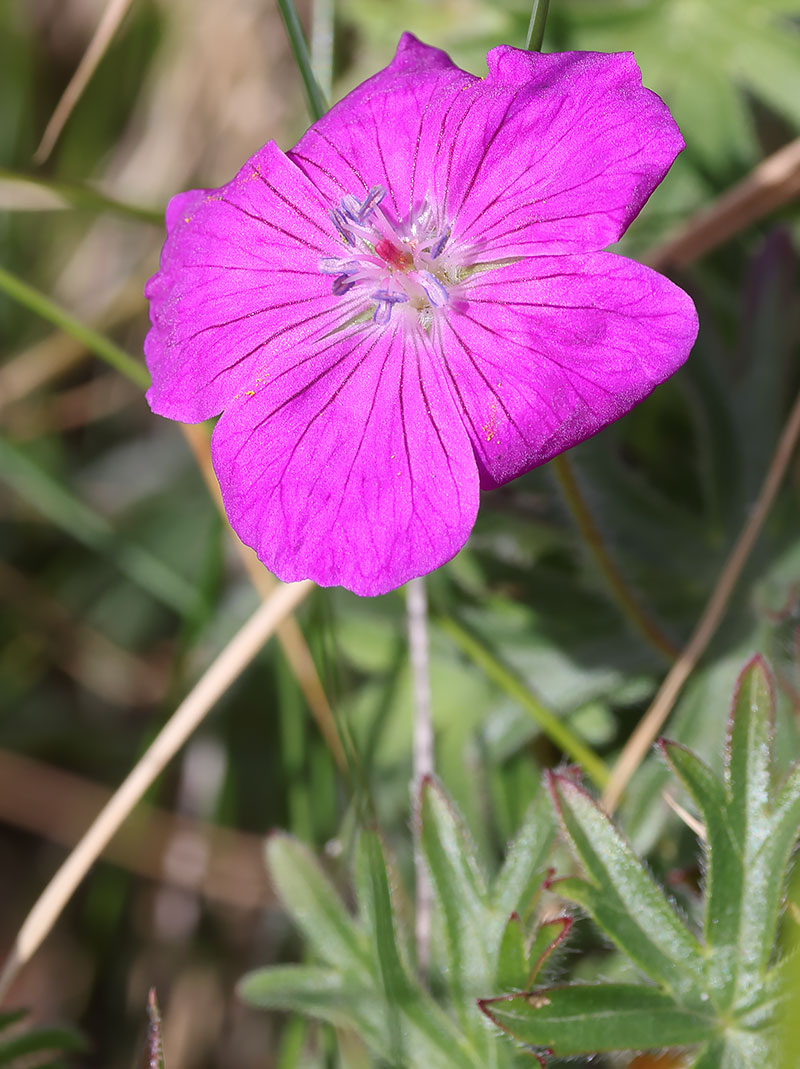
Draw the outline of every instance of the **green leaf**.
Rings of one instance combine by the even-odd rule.
[[[144,364],[132,357],[108,338],[83,323],[42,293],[4,269],[0,266],[0,290],[33,312],[82,343],[91,352],[123,374],[144,390],[150,385],[150,375]]]
[[[503,932],[497,957],[497,965],[494,986],[500,990],[519,990],[527,986],[528,974],[528,960],[526,952],[526,940],[524,928],[518,915],[514,913],[510,917]]]
[[[787,824],[779,822],[784,834],[772,841],[776,826],[770,816],[774,699],[765,661],[756,655],[747,665],[740,676],[733,702],[725,764],[725,783],[728,796],[728,818],[741,855],[742,881],[739,929],[734,962],[737,975],[736,994],[746,1004],[757,994],[763,974],[773,952],[777,921],[784,884],[786,863],[791,842],[786,842]]]
[[[492,885],[491,894],[492,908],[505,918],[515,913],[526,919],[540,889],[555,835],[555,822],[547,794],[542,789],[530,805],[518,831],[507,847],[504,862]]]
[[[438,616],[436,622],[456,643],[470,660],[480,667],[494,684],[503,690],[526,710],[546,736],[574,761],[582,766],[590,778],[600,787],[604,787],[608,779],[608,771],[604,763],[578,736],[565,722],[544,705],[520,679],[478,638],[452,617]]]
[[[46,1051],[80,1052],[86,1049],[86,1040],[74,1030],[64,1029],[37,1029],[15,1037],[0,1044],[0,1065],[8,1065],[17,1058]]]
[[[362,934],[345,908],[338,894],[309,850],[292,836],[277,832],[267,840],[266,853],[268,869],[277,893],[285,907],[304,933],[317,954],[327,963],[343,971],[350,970],[363,978],[368,987],[372,976],[370,954]]]
[[[738,682],[731,712],[728,744],[726,749],[725,780],[728,796],[728,817],[734,834],[742,850],[746,852],[756,851],[769,833],[768,812],[770,789],[772,742],[773,695],[765,664],[760,657],[755,657],[744,669]]]
[[[341,968],[326,968],[311,966],[288,965],[270,967],[253,971],[241,979],[238,985],[238,993],[246,1002],[257,1008],[286,1010],[314,1017],[340,1027],[358,1030],[377,1049],[383,1049],[380,999],[375,990]]]
[[[702,1048],[694,1059],[689,1065],[688,1069],[752,1069],[757,1066],[770,1067],[775,1065],[776,1052],[774,1042],[765,1034],[738,1032],[732,1029],[723,1036]]]
[[[571,879],[559,881],[558,892],[580,903],[620,948],[651,977],[681,999],[697,997],[704,984],[704,957],[696,938],[691,934],[628,844],[589,795],[567,776],[548,774],[555,805],[567,835],[590,881]]]
[[[389,1049],[394,1059],[403,1060],[404,1052],[403,1032],[399,1016],[400,1006],[406,1006],[414,997],[411,985],[398,953],[388,879],[382,846],[376,831],[364,830],[359,834],[357,868],[363,870],[363,876],[357,883],[364,889],[359,902],[366,919],[368,943],[376,956],[376,971],[380,980],[383,994],[382,1005],[385,1015],[385,1026]]]
[[[795,19],[779,19],[779,11],[788,8],[795,14],[797,5],[778,5],[760,0],[726,0],[723,14],[717,0],[683,0],[679,3],[659,2],[632,3],[619,0],[600,6],[595,0],[567,0],[558,10],[571,22],[568,46],[603,51],[635,50],[646,84],[666,100],[687,141],[687,152],[719,175],[753,158],[758,151],[744,93],[749,93],[775,108],[796,126],[800,121],[800,96],[797,92],[798,31]]]
[[[722,783],[694,753],[680,744],[662,740],[659,744],[666,761],[679,778],[695,802],[705,825],[707,839],[704,920],[705,945],[710,952],[707,963],[709,984],[714,990],[716,1004],[723,1008],[729,1007],[735,994],[741,905],[745,890],[745,875],[741,850],[728,820],[728,799]]]
[[[536,932],[527,952],[528,966],[528,986],[534,983],[536,978],[555,949],[565,940],[569,933],[573,922],[571,917],[561,916],[540,925]]]
[[[617,984],[575,984],[570,986],[542,988],[530,993],[480,1001],[481,1010],[496,1024],[521,1042],[547,1050],[560,1057],[615,1050],[648,1049],[686,1045],[702,1041],[713,1035],[716,1025],[714,1019],[679,1006],[664,992],[641,985]]]
[[[435,895],[444,923],[451,988],[456,1001],[487,988],[493,978],[493,969],[485,938],[486,928],[491,919],[485,881],[476,857],[471,836],[442,789],[432,778],[426,778],[422,784],[420,810],[422,851],[431,875]]]

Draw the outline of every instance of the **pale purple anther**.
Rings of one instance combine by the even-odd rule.
[[[161,270],[147,284],[153,326],[144,346],[154,382],[147,396],[155,412],[190,423],[223,413],[212,436],[214,463],[231,525],[279,578],[342,585],[361,594],[380,594],[445,562],[463,546],[475,521],[479,494],[543,463],[629,411],[684,362],[697,332],[693,302],[667,279],[630,260],[601,251],[623,234],[684,145],[663,101],[645,88],[631,54],[570,53],[542,55],[502,46],[489,53],[486,80],[461,71],[442,53],[405,34],[392,63],[331,109],[287,155],[270,142],[221,190],[184,192],[170,201]]]

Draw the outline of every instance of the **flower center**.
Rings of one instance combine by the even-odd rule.
[[[383,186],[372,186],[363,202],[350,194],[342,198],[338,207],[330,210],[330,216],[347,250],[343,257],[322,257],[319,263],[320,272],[333,276],[332,292],[339,297],[354,291],[374,304],[373,322],[388,323],[395,308],[415,317],[427,329],[436,308],[447,306],[453,288],[460,279],[463,266],[449,244],[450,228],[437,226],[432,209],[427,204],[412,217],[399,223],[391,222],[379,206],[387,192]]]

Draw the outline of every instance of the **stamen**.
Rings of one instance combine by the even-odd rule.
[[[409,299],[406,295],[397,293],[390,293],[386,291],[378,291],[373,294],[373,298],[376,302],[376,307],[372,322],[380,324],[385,324],[390,321],[391,313],[394,304],[407,302]]]
[[[436,307],[441,307],[449,302],[449,295],[447,290],[443,284],[433,275],[429,272],[425,271],[419,271],[418,276],[419,282],[429,299],[431,304]]]
[[[319,268],[321,273],[332,275],[350,275],[356,273],[362,266],[355,260],[346,261],[332,257],[322,257],[319,261]]]
[[[447,227],[446,229],[433,246],[430,251],[430,255],[433,260],[437,259],[442,252],[451,234],[451,227]]]
[[[386,189],[380,185],[375,185],[370,188],[369,192],[362,205],[360,210],[359,217],[362,222],[368,217],[383,199],[386,195]]]
[[[343,216],[355,223],[360,223],[362,220],[362,204],[353,194],[347,194],[340,200],[340,209]]]
[[[395,304],[409,304],[407,316],[429,331],[434,319],[434,309],[446,307],[450,298],[450,289],[462,276],[464,255],[460,243],[450,246],[451,226],[442,227],[440,214],[425,200],[405,219],[395,220],[378,208],[388,192],[384,186],[377,184],[370,187],[364,199],[349,193],[342,196],[337,206],[329,211],[329,215],[341,239],[350,247],[338,256],[323,256],[318,261],[320,274],[333,276],[332,293],[338,297],[356,291],[348,302],[348,309],[356,303],[365,314],[371,301],[373,305],[373,323],[389,324]],[[449,251],[445,268],[437,262],[446,247]]]
[[[332,287],[332,292],[339,297],[345,294],[358,284],[355,280],[349,280],[347,275],[343,274],[334,280]]]
[[[330,217],[336,228],[339,234],[346,243],[354,247],[356,243],[355,236],[351,230],[346,227],[346,220],[341,211],[332,208],[329,212]]]

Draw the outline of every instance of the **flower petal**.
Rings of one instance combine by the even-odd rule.
[[[449,314],[436,320],[436,332],[476,455],[483,488],[497,487],[587,438],[630,410],[683,364],[697,335],[697,317],[691,298],[671,282],[650,269],[608,252],[579,256],[537,257],[478,275],[471,280]]]
[[[297,356],[295,365],[268,382],[251,398],[243,398],[226,410],[215,430],[212,443],[214,463],[231,524],[241,539],[256,550],[267,567],[286,582],[310,577],[322,586],[342,585],[363,596],[384,593],[413,577],[431,571],[455,555],[467,539],[477,513],[479,480],[469,440],[438,362],[423,333],[394,324],[386,328],[369,326],[339,334],[311,355]]]
[[[390,65],[357,87],[311,127],[289,154],[334,206],[344,194],[364,195],[372,186],[381,185],[389,192],[381,207],[397,221],[419,206],[429,189],[434,157],[418,150],[422,139],[435,139],[441,127],[441,115],[455,95],[465,86],[482,82],[454,65],[445,52],[423,44],[407,32],[401,39],[395,56]]]
[[[461,92],[447,116],[435,178],[435,200],[446,203],[445,216],[453,225],[453,236],[483,249],[483,259],[596,251],[619,239],[683,148],[682,138],[663,101],[641,85],[641,73],[631,53],[607,54],[578,52],[544,55],[503,46],[488,53],[489,75],[486,81]],[[432,146],[423,144],[421,152],[433,151]]]
[[[354,297],[333,297],[330,278],[319,272],[320,257],[340,254],[342,245],[318,191],[273,143],[269,143],[246,164],[231,182],[217,190],[195,190],[172,198],[167,211],[168,234],[158,273],[148,282],[145,293],[150,300],[152,327],[144,344],[153,384],[147,395],[154,412],[193,423],[217,414],[241,391],[256,388],[261,377],[281,362],[280,352],[322,336],[351,316],[358,303]]]

